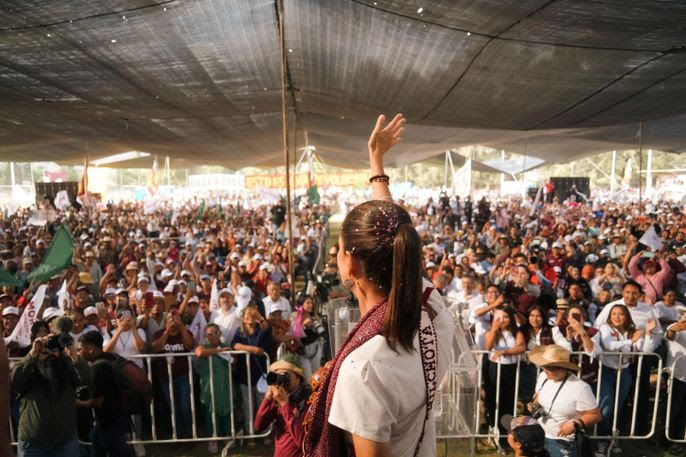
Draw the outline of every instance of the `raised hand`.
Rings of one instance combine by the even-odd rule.
[[[376,124],[369,138],[368,145],[370,155],[370,159],[382,159],[384,155],[391,147],[400,142],[404,129],[404,125],[406,121],[403,114],[399,113],[386,125],[386,118],[383,114],[378,117]]]

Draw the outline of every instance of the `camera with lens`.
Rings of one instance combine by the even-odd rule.
[[[288,388],[290,384],[290,377],[286,374],[277,373],[273,372],[269,372],[266,378],[268,386],[269,385],[281,386],[285,388]]]
[[[535,419],[542,419],[548,416],[548,413],[546,412],[544,407],[543,407],[538,403],[534,403],[530,405],[530,417],[534,418]]]
[[[319,336],[323,336],[326,331],[326,329],[322,323],[318,321],[313,321],[313,323],[311,327],[311,330],[317,334]]]
[[[48,352],[60,352],[73,344],[73,339],[69,333],[63,334],[53,335],[49,337],[46,342],[45,347]]]

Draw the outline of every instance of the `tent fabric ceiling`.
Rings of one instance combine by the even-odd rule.
[[[284,0],[284,18],[280,18],[275,0],[4,0],[0,5],[0,160],[79,162],[87,153],[94,159],[134,149],[195,163],[217,164],[234,168],[282,164],[279,21],[284,20],[289,91],[289,127],[297,126],[296,145],[313,144],[326,162],[339,166],[360,167],[366,163],[365,142],[376,114],[402,112],[409,118],[405,137],[389,160],[400,166],[459,146],[479,144],[559,162],[602,151],[635,147],[638,122],[643,122],[645,147],[683,152],[686,116],[686,2],[679,0],[618,2],[582,0],[425,0],[414,2],[395,0]]]

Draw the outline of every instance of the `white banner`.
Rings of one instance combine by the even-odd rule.
[[[660,250],[663,246],[663,242],[661,238],[657,234],[655,229],[652,224],[650,227],[643,235],[640,239],[639,242],[649,247],[654,251]]]
[[[36,319],[36,315],[44,300],[47,288],[47,284],[44,284],[39,287],[31,300],[24,310],[17,325],[11,335],[4,340],[6,345],[14,340],[21,348],[31,346],[31,328]]]

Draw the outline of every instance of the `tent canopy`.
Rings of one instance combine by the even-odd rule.
[[[299,148],[308,140],[329,164],[356,168],[366,163],[366,140],[377,113],[403,112],[409,120],[404,141],[388,159],[399,165],[420,160],[454,147],[481,144],[560,163],[593,152],[636,147],[638,123],[642,121],[645,147],[683,152],[686,129],[686,3],[681,0],[614,2],[583,0],[468,0],[411,2],[398,0],[284,0],[284,16],[280,18],[275,0],[3,0],[0,10],[0,160],[80,161],[87,153],[94,159],[131,150],[233,168],[282,164],[279,21],[284,20],[288,78],[289,126]]]

